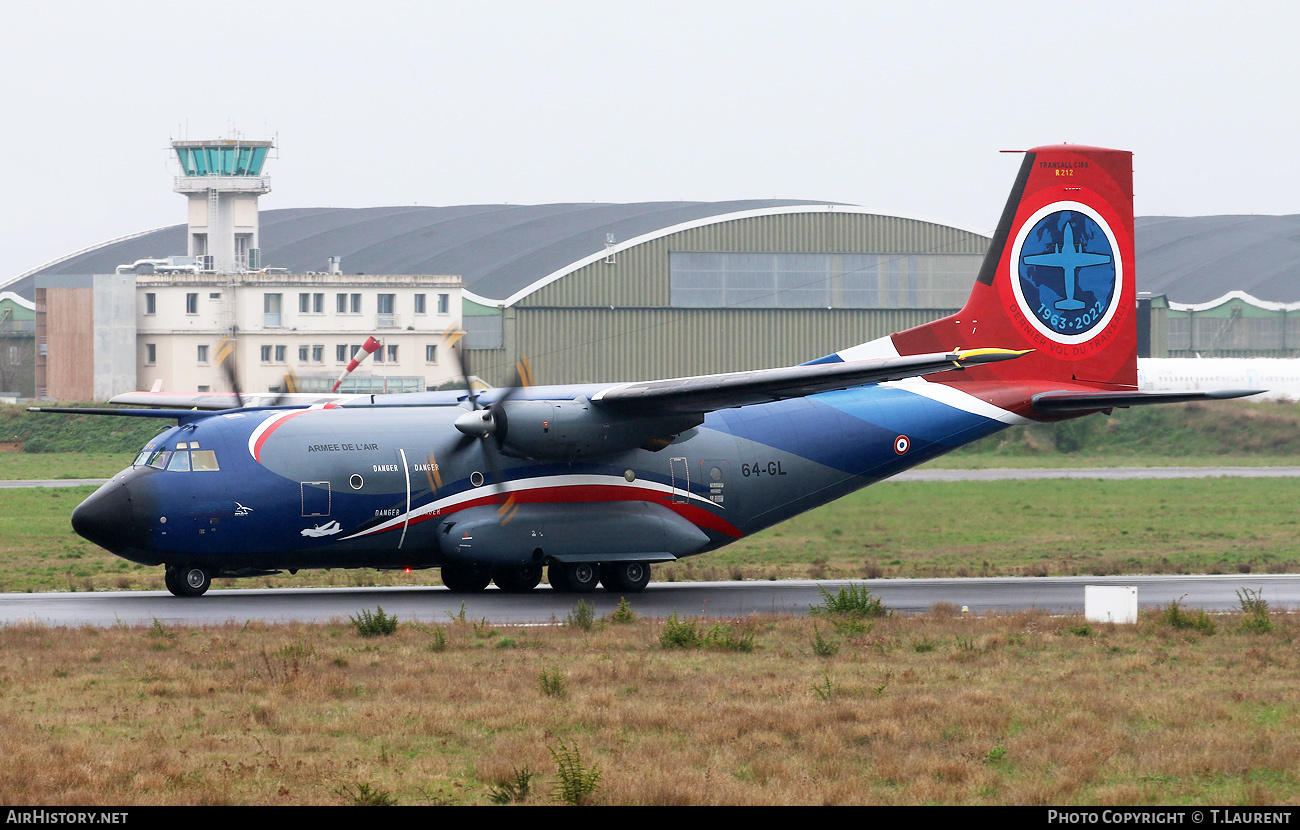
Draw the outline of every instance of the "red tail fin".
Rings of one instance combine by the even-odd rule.
[[[1028,151],[969,300],[960,313],[892,336],[899,354],[918,354],[957,348],[1034,349],[1033,353],[1012,361],[971,368],[964,377],[969,380],[1018,380],[1073,381],[1119,387],[1136,386],[1136,311],[1135,307],[1131,152],[1062,144]]]

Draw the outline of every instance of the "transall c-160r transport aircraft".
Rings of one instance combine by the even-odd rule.
[[[178,421],[143,448],[136,462],[76,507],[71,519],[76,532],[127,560],[165,567],[165,584],[177,596],[201,596],[215,577],[242,577],[309,568],[440,568],[443,583],[453,591],[532,591],[547,567],[550,585],[560,591],[639,591],[648,584],[652,564],[703,554],[1014,424],[1064,419],[1133,405],[1241,396],[1250,392],[1142,392],[1137,385],[1131,152],[1063,144],[1028,150],[966,307],[952,316],[793,367],[647,382],[348,397],[308,406],[239,407],[220,411],[145,409],[103,411]]]

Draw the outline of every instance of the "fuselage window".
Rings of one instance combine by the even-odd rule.
[[[151,450],[142,450],[132,463],[132,467],[136,467],[146,465],[153,451]]]
[[[191,452],[193,471],[218,471],[219,467],[213,450],[195,450]]]
[[[160,469],[166,468],[169,459],[171,455],[170,451],[160,450],[154,450],[147,463],[148,466]]]

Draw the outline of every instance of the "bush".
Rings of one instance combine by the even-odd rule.
[[[396,617],[387,615],[382,611],[382,607],[377,606],[377,610],[374,614],[366,610],[362,610],[357,617],[349,617],[359,636],[366,637],[385,636],[393,634],[399,625]]]
[[[1245,588],[1236,592],[1238,597],[1243,618],[1240,629],[1260,633],[1267,633],[1273,630],[1274,625],[1270,615],[1268,602],[1262,598],[1262,588],[1257,591]]]
[[[702,643],[698,628],[698,622],[694,619],[680,620],[675,611],[665,622],[665,626],[660,635],[659,641],[663,648],[698,648]]]
[[[432,631],[432,638],[429,647],[429,651],[439,652],[444,651],[447,646],[447,635],[445,630],[440,626],[434,625]]]
[[[598,766],[587,767],[583,763],[576,745],[571,747],[560,740],[558,749],[551,748],[550,752],[557,765],[559,781],[556,794],[564,803],[574,806],[582,804],[598,789],[602,779],[602,774]]]
[[[353,806],[395,806],[399,803],[396,798],[390,791],[363,783],[358,783],[355,792],[347,784],[335,790],[336,794],[344,798]]]
[[[530,793],[532,780],[536,775],[526,765],[522,770],[515,768],[511,778],[499,782],[488,791],[488,798],[493,804],[500,805],[516,804],[523,803]]]
[[[1214,634],[1216,630],[1216,625],[1213,619],[1202,609],[1198,609],[1196,613],[1192,614],[1183,607],[1178,600],[1172,600],[1169,606],[1161,609],[1158,619],[1160,623],[1178,630],[1184,630],[1191,629],[1207,635]]]
[[[735,627],[725,624],[719,624],[710,629],[704,640],[704,646],[708,648],[725,651],[736,651],[748,653],[754,651],[754,633],[751,629],[743,627]]]
[[[699,620],[695,618],[682,620],[675,613],[665,621],[665,626],[660,635],[660,643],[663,648],[708,648],[723,651],[753,652],[754,648],[754,631],[746,626],[720,623],[711,628],[705,633],[701,633]]]
[[[580,600],[566,618],[565,625],[585,631],[591,631],[595,621],[595,609],[593,605],[585,600]]]
[[[611,615],[611,622],[618,624],[622,624],[635,622],[637,616],[630,607],[625,597],[621,597],[619,605]]]
[[[567,694],[566,677],[557,669],[543,669],[539,674],[539,682],[541,690],[545,695],[558,698],[564,698]]]
[[[817,656],[827,657],[833,656],[838,653],[840,646],[835,641],[826,639],[821,633],[818,627],[814,625],[813,650]]]
[[[850,584],[843,587],[833,596],[823,587],[818,586],[823,598],[821,606],[810,606],[810,614],[840,615],[857,618],[890,616],[890,610],[862,584]]]

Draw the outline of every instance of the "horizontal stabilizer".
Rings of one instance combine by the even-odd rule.
[[[1262,390],[1222,390],[1198,392],[1173,391],[1167,392],[1133,392],[1125,391],[1103,392],[1078,392],[1061,390],[1034,395],[1032,399],[1033,409],[1045,413],[1060,413],[1088,411],[1144,405],[1232,399],[1257,394]]]
[[[1000,349],[975,349],[971,350],[837,363],[808,364],[792,367],[625,384],[610,387],[592,396],[592,402],[606,408],[679,414],[700,413],[811,395],[824,392],[954,370],[1017,358],[1029,352]]]

